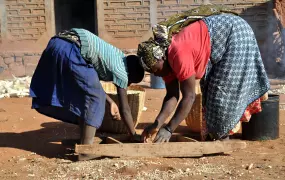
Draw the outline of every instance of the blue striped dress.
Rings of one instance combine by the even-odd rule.
[[[113,81],[113,83],[122,88],[127,88],[128,82],[126,59],[125,55],[122,51],[101,39],[97,36],[85,29],[81,29],[73,28],[72,30],[77,32],[80,38],[81,44],[81,53],[84,59],[89,62],[92,63],[95,69],[98,74],[100,80],[107,81]]]

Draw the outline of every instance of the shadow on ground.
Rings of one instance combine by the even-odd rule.
[[[16,148],[19,149],[32,152],[48,158],[63,158],[67,152],[67,149],[63,146],[62,146],[60,142],[65,139],[72,138],[76,139],[79,135],[79,130],[77,126],[65,123],[57,122],[49,122],[43,123],[41,125],[42,128],[40,129],[29,131],[19,133],[3,132],[0,133],[0,147]]]

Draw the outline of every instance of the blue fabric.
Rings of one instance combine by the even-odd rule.
[[[30,87],[30,95],[33,99],[32,104],[32,108],[35,108],[39,112],[46,115],[66,122],[78,124],[78,118],[84,120],[87,124],[97,128],[101,127],[105,111],[106,95],[99,80],[97,73],[91,64],[87,64],[80,54],[80,49],[75,44],[59,38],[52,38],[49,42],[40,59],[32,79]]]
[[[269,90],[270,86],[269,82],[261,57],[255,36],[251,28],[247,22],[240,17],[232,15],[216,15],[205,18],[204,21],[207,25],[211,39],[211,57],[205,74],[202,80],[200,81],[203,95],[203,106],[205,109],[205,121],[206,119],[208,133],[219,139],[230,132],[229,131],[233,129],[239,121],[248,105],[263,95]]]

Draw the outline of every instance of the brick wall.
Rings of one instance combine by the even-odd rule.
[[[12,75],[17,76],[23,76],[32,75],[36,67],[42,51],[46,45],[54,30],[54,26],[52,26],[52,12],[53,0],[0,0],[0,79],[7,79],[12,78]]]
[[[54,29],[52,17],[53,0],[0,0],[0,42],[6,38],[14,42],[14,50],[10,51],[1,52],[1,47],[10,46],[10,41],[6,44],[2,43],[0,45],[0,78],[10,77],[11,74],[20,75],[30,75],[36,63],[39,58],[39,54],[45,46],[51,35],[53,35],[52,29]],[[99,36],[108,42],[122,49],[136,49],[138,43],[149,38],[152,34],[150,30],[151,25],[163,20],[173,14],[182,12],[191,8],[197,7],[204,2],[201,0],[101,0],[97,0],[97,14],[98,30]],[[261,50],[263,57],[267,57],[268,47],[273,48],[267,45],[272,43],[272,39],[268,38],[270,34],[272,22],[271,10],[272,2],[265,0],[211,0],[210,2],[216,4],[223,4],[240,13],[243,18],[247,20],[254,30],[260,45]],[[34,61],[24,60],[28,57],[30,58],[35,55]],[[26,47],[26,51],[19,48]],[[18,43],[23,42],[23,44]]]
[[[103,0],[101,1],[97,1],[97,6],[99,11],[97,12],[98,18],[98,22],[99,36],[104,39],[118,47],[123,48],[133,48],[137,46],[139,39],[149,32],[151,26],[150,19],[150,14],[151,0]],[[100,11],[101,8],[104,11]]]
[[[267,1],[261,0],[211,0],[210,2],[214,4],[220,4],[224,5],[238,13],[250,24],[254,31],[259,41],[264,41],[264,34],[267,34],[267,30],[271,20],[271,16],[272,12],[271,13],[269,6],[271,5],[264,3]],[[202,4],[204,0],[195,0],[190,3],[188,3],[192,1],[186,0],[158,0],[158,22],[163,21],[167,19],[171,15],[183,12],[196,7]]]
[[[7,31],[14,39],[15,40],[30,40],[35,41],[39,39],[43,34],[46,30],[46,26],[45,5],[45,1],[43,0],[6,0]]]
[[[0,79],[9,79],[13,77],[13,75],[16,76],[31,76],[33,73],[36,67],[40,57],[41,53],[42,52],[0,52]]]
[[[102,6],[102,11],[98,12],[98,14],[104,14],[98,22],[98,26],[100,27],[100,36],[107,41],[121,48],[137,48],[137,43],[148,38],[151,34],[149,30],[151,26],[151,22],[159,22],[165,20],[170,16],[196,7],[200,5],[205,1],[201,0],[158,0],[154,1],[144,0],[106,0],[98,2],[98,7]],[[222,4],[241,14],[242,17],[250,23],[255,33],[259,42],[266,42],[264,34],[268,34],[268,26],[270,26],[271,18],[272,14],[271,9],[272,4],[271,1],[263,0],[210,0],[211,3],[216,4]],[[153,8],[155,11],[155,15],[151,15],[151,6],[156,6]],[[103,2],[103,6],[99,4]]]
[[[146,40],[153,34],[150,30],[151,25],[161,21],[166,20],[169,16],[189,10],[189,9],[197,7],[205,2],[205,0],[155,0],[151,1],[147,0],[105,0],[103,1],[97,1],[97,6],[100,7],[98,13],[99,19],[98,17],[99,36],[108,42],[120,48],[132,49],[136,49],[139,42]],[[273,70],[275,68],[272,64],[272,55],[276,51],[276,47],[272,45],[274,40],[273,33],[276,29],[276,22],[274,19],[272,9],[274,5],[273,1],[267,0],[209,0],[208,2],[215,4],[224,5],[238,13],[248,22],[253,29],[257,39],[264,62],[266,68],[268,72]]]
[[[108,34],[115,38],[122,39],[132,37],[140,37],[145,34],[149,30],[150,26],[150,0],[144,0],[122,1],[110,1],[104,0],[104,11],[105,29]]]

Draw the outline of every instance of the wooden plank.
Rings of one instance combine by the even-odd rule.
[[[76,145],[75,152],[79,154],[90,154],[98,156],[117,157],[197,157],[202,156],[208,154],[214,154],[228,152],[232,151],[246,148],[246,143],[241,141],[229,141],[225,142],[219,141],[213,142],[177,142],[161,143],[162,144],[155,143],[141,143],[111,144],[89,145]]]
[[[271,85],[281,85],[285,84],[285,80],[283,79],[269,79]]]
[[[130,136],[126,134],[110,134],[107,136],[105,137],[110,137],[116,140],[125,143],[123,142],[128,142],[130,140]]]
[[[106,139],[104,144],[112,144],[120,142],[121,143],[128,143],[128,142],[130,139],[129,135],[119,134],[121,135],[111,135],[104,137]],[[170,142],[198,142],[198,141],[189,137],[184,136],[180,134],[173,134],[170,140]],[[108,137],[108,141],[107,139]],[[119,142],[116,142],[117,141]]]
[[[61,141],[61,145],[66,146],[75,146],[76,144],[80,144],[80,140],[79,138],[77,139],[65,139]],[[102,139],[98,137],[94,137],[94,143],[97,144],[101,143],[102,141]]]
[[[123,143],[111,137],[106,137],[106,142],[104,143],[109,144],[121,144]]]
[[[192,138],[186,136],[191,136],[191,133],[190,135],[188,134],[183,134],[185,135],[174,133],[171,138],[170,141],[171,142],[198,142],[197,140]],[[106,139],[108,137],[113,138],[113,139],[118,141],[122,143],[129,143],[130,137],[129,135],[121,134],[109,134],[106,136],[102,136],[102,138]],[[104,143],[109,144],[111,144],[107,142],[103,143],[106,144]]]
[[[176,137],[176,141],[179,142],[199,142],[196,140],[185,136],[179,135],[177,135]]]

